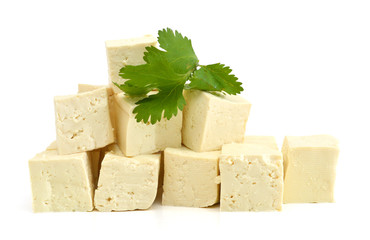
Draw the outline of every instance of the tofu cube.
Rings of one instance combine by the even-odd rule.
[[[106,88],[100,88],[95,90],[68,96],[59,96],[54,98],[55,110],[55,115],[57,138],[57,147],[59,154],[68,154],[93,150],[103,147],[114,142],[114,135],[109,113],[108,100],[108,96]]]
[[[218,95],[196,90],[188,90],[183,92],[186,102],[183,112],[183,117],[182,140],[185,146],[193,150],[198,152],[220,150],[223,144],[235,142],[240,143],[243,141],[246,125],[248,118],[251,104],[240,96],[222,95]]]
[[[217,177],[219,176],[218,159],[221,151],[205,152],[195,152],[185,147],[179,148],[166,148],[164,152],[164,179],[162,201],[163,205],[194,207],[205,207],[213,205],[219,202],[219,185],[217,182]]]
[[[106,52],[108,63],[108,69],[110,84],[115,93],[121,93],[122,91],[111,82],[114,82],[120,84],[124,83],[125,80],[119,76],[120,69],[127,65],[140,65],[146,63],[143,59],[146,49],[144,48],[151,46],[157,46],[157,40],[154,36],[147,35],[137,38],[126,39],[118,40],[110,40],[106,41]]]
[[[106,88],[108,96],[108,102],[110,118],[112,126],[114,133],[114,138],[115,136],[115,131],[116,127],[115,123],[114,106],[114,93],[112,88],[108,86],[100,85],[81,84],[78,84],[78,93],[82,93],[86,92],[93,91],[100,88]]]
[[[48,150],[38,154],[29,161],[29,167],[31,182],[33,201],[32,203],[34,212],[63,211],[92,211],[94,207],[93,204],[93,179],[91,171],[90,161],[86,152],[67,155],[59,155],[57,150],[46,149]]]
[[[325,202],[334,202],[334,186],[336,174],[336,168],[339,152],[338,142],[334,137],[327,135],[316,135],[312,136],[289,136],[285,137],[282,150],[284,161],[284,203],[302,203]]]
[[[162,119],[154,125],[136,121],[135,116],[132,112],[136,105],[134,104],[140,99],[126,97],[123,92],[119,94],[115,95],[115,110],[117,129],[117,143],[121,150],[125,156],[134,156],[142,154],[149,154],[161,151],[168,147],[181,147],[182,112],[180,110],[176,116],[173,116],[170,120]]]
[[[148,209],[153,203],[157,194],[158,178],[160,162],[160,154],[143,155],[130,158],[124,156],[121,152],[116,144],[109,147],[102,162],[98,184],[98,186],[95,192],[95,208],[100,211],[123,211],[139,209]]]
[[[94,189],[97,184],[97,182],[99,174],[101,159],[101,153],[100,155],[101,149],[96,149],[98,150],[94,150],[87,152],[90,163],[89,164],[91,167],[93,181],[94,187]],[[56,141],[54,141],[45,149],[48,150],[57,150],[57,146]]]
[[[253,144],[225,144],[222,148],[220,159],[221,191],[220,204],[221,211],[268,211],[281,210],[282,206],[283,192],[283,162],[281,152],[263,145]]]
[[[279,148],[276,142],[276,141],[275,137],[271,136],[245,136],[244,139],[243,143],[250,144],[254,144],[266,146],[279,151]]]

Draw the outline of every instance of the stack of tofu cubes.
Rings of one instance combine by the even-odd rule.
[[[96,86],[79,84],[77,94],[73,95],[55,97],[56,141],[29,161],[34,212],[59,211],[123,211],[150,208],[157,196],[161,199],[163,205],[194,207],[207,207],[219,203],[221,211],[273,211],[282,209],[282,203],[319,202],[332,202],[336,163],[338,156],[338,144],[335,138],[325,135],[298,137],[286,137],[281,153],[273,136],[244,136],[251,105],[248,101],[239,96],[222,95],[194,90],[184,90],[186,104],[184,110],[169,120],[163,119],[153,125],[136,121],[135,116],[132,112],[138,99],[128,97],[111,82],[122,83],[126,81],[118,76],[119,70],[126,65],[142,65],[146,46],[157,46],[156,38],[147,35],[141,38],[107,41],[106,45],[110,85],[104,86]]]

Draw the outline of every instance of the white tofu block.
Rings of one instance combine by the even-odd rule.
[[[221,191],[220,204],[221,211],[268,211],[281,210],[283,197],[283,162],[281,152],[263,145],[251,144],[237,144],[225,144],[222,148],[220,159]]]
[[[312,136],[289,136],[285,137],[282,150],[284,159],[284,203],[301,203],[324,202],[334,202],[334,187],[336,175],[336,168],[339,152],[338,142],[334,137],[327,135],[316,135]]]
[[[82,93],[86,92],[93,91],[100,88],[106,88],[108,96],[108,102],[110,118],[112,126],[114,133],[114,137],[115,135],[115,131],[116,127],[115,123],[114,106],[114,93],[112,88],[108,86],[102,85],[98,85],[82,84],[78,84],[78,93]]]
[[[251,104],[240,96],[222,95],[217,95],[202,91],[194,90],[183,91],[186,102],[183,112],[183,117],[182,140],[184,145],[197,152],[220,150],[223,144],[235,142],[241,143],[244,137],[245,129],[249,114]]]
[[[100,88],[95,90],[75,95],[63,96],[54,97],[55,111],[55,115],[57,138],[57,147],[59,154],[68,154],[93,150],[103,147],[114,142],[114,135],[109,113],[108,100],[108,96],[106,88]]]
[[[31,181],[33,201],[32,203],[34,212],[63,211],[93,211],[93,181],[90,163],[87,152],[67,155],[58,155],[57,150],[47,150],[38,154],[29,161],[29,168]]]
[[[113,144],[105,155],[101,167],[98,186],[95,192],[95,208],[100,211],[123,211],[139,209],[148,209],[154,202],[157,192],[158,179],[160,160],[160,154],[142,155],[131,158],[124,157],[117,145]]]
[[[101,149],[96,149],[98,150],[94,150],[87,152],[90,163],[92,174],[93,181],[94,185],[94,189],[97,184],[98,176],[99,176],[100,164],[102,159],[101,154]],[[48,150],[57,150],[57,145],[56,141],[54,141],[45,149]]]
[[[219,176],[218,159],[221,151],[205,152],[195,152],[185,147],[179,148],[166,148],[164,152],[164,179],[162,201],[163,205],[194,207],[205,207],[213,205],[219,202],[219,185],[217,182],[217,177]]]
[[[122,92],[119,88],[111,83],[114,82],[120,84],[124,83],[125,79],[121,78],[119,74],[121,68],[127,65],[140,65],[146,63],[143,59],[144,53],[146,50],[145,48],[149,46],[157,46],[157,39],[153,36],[149,35],[145,35],[145,36],[137,38],[117,40],[110,40],[106,41],[106,51],[108,64],[109,80],[114,92],[118,93]]]
[[[178,112],[177,116],[172,117],[170,120],[162,119],[154,125],[136,121],[135,116],[132,112],[136,105],[134,104],[140,99],[134,99],[126,97],[123,92],[119,94],[115,95],[115,110],[117,129],[117,143],[125,156],[134,156],[142,154],[149,154],[161,151],[168,147],[172,147],[176,148],[181,146],[182,111]]]
[[[279,150],[279,148],[276,142],[276,141],[275,137],[271,136],[245,136],[244,139],[243,143],[250,144],[254,144],[266,146],[276,150]]]

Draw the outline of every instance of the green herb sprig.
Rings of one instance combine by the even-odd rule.
[[[183,36],[177,31],[176,32],[169,28],[158,31],[158,42],[161,50],[153,46],[147,47],[143,57],[145,64],[134,66],[128,65],[120,69],[119,75],[123,78],[128,80],[121,84],[113,83],[129,96],[135,97],[140,96],[146,96],[136,103],[137,105],[134,109],[135,117],[138,122],[142,121],[154,124],[162,119],[162,117],[169,119],[173,116],[177,116],[178,110],[182,111],[186,103],[183,94],[183,89],[195,89],[205,91],[215,91],[235,95],[243,91],[242,84],[235,75],[231,74],[232,69],[220,63],[208,65],[199,65],[199,61],[192,47],[191,40]],[[158,93],[145,95],[153,90],[157,90]]]

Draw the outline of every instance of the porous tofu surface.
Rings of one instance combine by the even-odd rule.
[[[211,93],[195,90],[187,90],[183,92],[187,104],[186,104],[183,111],[183,117],[182,140],[185,146],[197,152],[220,150],[223,144],[235,142],[240,143],[243,141],[244,137],[245,129],[249,114],[251,104],[241,96],[226,95]]]
[[[89,211],[93,210],[93,180],[89,158],[86,152],[66,155],[59,155],[57,151],[49,149],[37,155],[29,161],[29,168],[31,181],[33,205],[33,211],[36,212],[59,211]]]
[[[285,137],[282,149],[284,160],[284,170],[285,174],[284,179],[284,203],[301,203],[324,202],[334,202],[334,189],[336,174],[336,168],[339,152],[338,142],[336,138],[328,135],[314,135],[312,136],[289,136]]]
[[[98,187],[95,192],[95,208],[99,211],[123,211],[139,209],[148,209],[153,203],[157,194],[158,180],[160,161],[160,154],[141,155],[131,158],[125,157],[120,151],[117,145],[114,144],[108,147],[101,165]]]
[[[162,201],[163,205],[195,207],[205,207],[213,205],[219,202],[219,185],[217,182],[217,177],[219,176],[218,159],[221,151],[205,152],[195,152],[185,147],[180,148],[166,148],[164,152],[164,179]]]
[[[283,182],[283,168],[282,157],[280,152],[267,146],[255,144],[225,144],[222,149],[220,160],[221,190],[220,205],[221,211],[268,211],[281,210],[282,206]]]
[[[86,92],[93,91],[100,88],[106,88],[108,96],[108,101],[109,111],[111,123],[114,133],[114,137],[117,135],[115,134],[116,128],[115,122],[114,107],[114,92],[111,86],[101,85],[82,84],[78,84],[78,93],[82,93]]]
[[[107,89],[103,87],[95,90],[68,96],[59,96],[54,98],[55,108],[55,117],[57,137],[57,147],[59,154],[68,154],[93,150],[106,146],[114,141],[114,135],[109,113]]]

